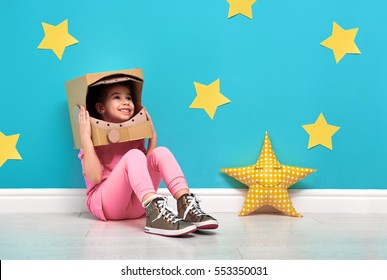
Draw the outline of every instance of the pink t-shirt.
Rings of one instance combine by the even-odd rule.
[[[97,184],[90,181],[87,177],[84,172],[83,163],[83,158],[84,154],[81,148],[78,157],[80,158],[82,166],[82,172],[85,179],[86,187],[87,201],[86,205],[89,210],[93,215],[102,220],[106,221],[105,215],[104,215],[102,207],[102,191],[101,184],[107,179],[114,168],[120,160],[129,150],[134,149],[138,149],[146,153],[145,144],[145,139],[131,141],[94,147],[99,158],[103,168],[102,179],[101,183]]]

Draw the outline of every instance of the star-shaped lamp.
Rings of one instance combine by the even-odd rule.
[[[229,7],[228,18],[230,18],[236,15],[241,14],[251,19],[252,19],[252,5],[257,1],[255,0],[227,0],[228,4],[229,2]]]
[[[19,134],[18,134],[7,136],[0,132],[0,167],[9,159],[21,160],[21,157],[16,148],[16,144],[18,140],[19,136]]]
[[[196,97],[189,107],[190,108],[204,109],[211,119],[213,119],[218,106],[220,106],[230,102],[230,100],[223,95],[220,91],[220,80],[218,79],[209,85],[205,85],[195,82],[194,83],[197,95]]]
[[[312,148],[318,145],[321,145],[331,150],[332,150],[332,137],[340,128],[340,127],[328,124],[323,114],[321,112],[318,118],[314,124],[310,124],[304,125],[302,126],[309,135],[308,149]]]
[[[249,214],[262,206],[268,205],[273,207],[287,215],[297,217],[303,216],[295,210],[289,196],[288,188],[308,175],[316,171],[315,169],[297,167],[284,165],[278,162],[271,145],[268,133],[266,133],[264,143],[260,155],[256,164],[248,166],[235,168],[224,168],[220,170],[249,187],[242,210],[239,215],[244,216]]]
[[[43,27],[45,36],[37,48],[42,49],[51,49],[61,61],[63,54],[66,47],[78,43],[76,39],[68,33],[68,20],[66,19],[61,23],[55,26],[42,22]]]
[[[333,51],[336,62],[337,63],[343,58],[345,54],[360,54],[360,51],[354,41],[357,34],[358,28],[351,29],[345,30],[341,27],[335,22],[333,22],[333,26],[332,35],[321,43],[321,45],[332,50]]]

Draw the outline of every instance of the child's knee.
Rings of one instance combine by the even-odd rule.
[[[154,153],[156,155],[160,155],[162,156],[167,155],[171,155],[171,151],[166,147],[160,146],[161,147],[157,147],[151,152]]]
[[[137,149],[131,149],[124,155],[124,159],[127,160],[131,161],[133,160],[146,159],[146,157],[144,153],[141,150]]]

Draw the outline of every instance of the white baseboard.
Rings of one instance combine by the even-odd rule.
[[[321,189],[315,190],[289,189],[290,196],[296,210],[301,213],[387,213],[387,190],[375,190],[369,189],[365,190],[343,189]],[[0,213],[16,213],[25,212],[29,213],[70,212],[80,212],[87,211],[85,204],[86,198],[85,189],[0,189]],[[247,190],[243,189],[192,189],[202,200],[201,204],[203,209],[207,212],[211,213],[218,212],[232,212],[239,213],[243,205]],[[160,189],[159,194],[166,196],[171,200],[173,200],[166,189]],[[264,208],[265,211],[273,211],[269,208]],[[176,204],[172,202],[169,204],[173,207]]]

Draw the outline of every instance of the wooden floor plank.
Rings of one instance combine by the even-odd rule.
[[[110,259],[213,259],[299,259],[303,260],[328,259],[387,259],[387,214],[305,214],[303,218],[296,218],[275,214],[261,214],[239,217],[234,213],[216,213],[220,226],[217,230],[198,232],[185,237],[171,238],[143,233],[145,218],[133,220],[104,222],[96,220],[88,213],[67,213],[63,214],[53,213],[11,213],[0,215],[0,260],[15,259],[19,260],[30,259]]]

